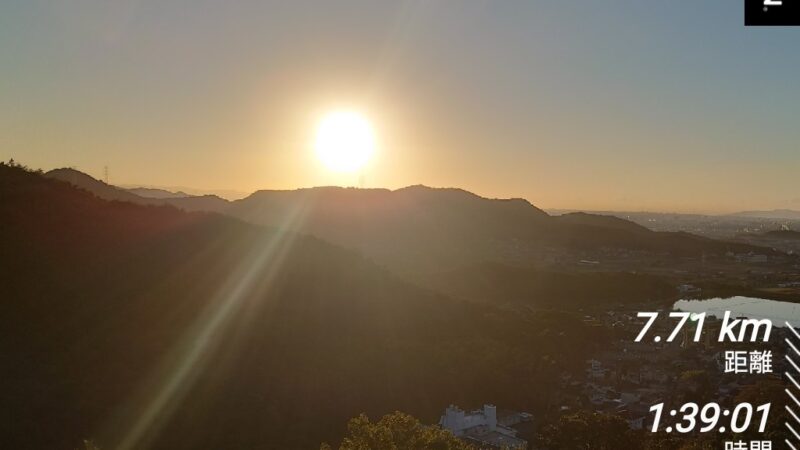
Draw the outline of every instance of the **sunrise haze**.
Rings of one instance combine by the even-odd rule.
[[[67,2],[11,1],[0,5],[0,157],[44,169],[73,166],[102,179],[107,165],[112,184],[179,187],[247,192],[334,184],[394,188],[417,184],[460,187],[490,197],[524,197],[542,208],[711,212],[781,208],[800,209],[797,109],[798,30],[786,28],[755,29],[742,27],[742,10],[724,1],[682,2],[415,2],[105,2],[80,0]],[[340,173],[321,163],[314,150],[315,131],[326,113],[352,109],[366,117],[375,133],[375,153],[356,172]]]

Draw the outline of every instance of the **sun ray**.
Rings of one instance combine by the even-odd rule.
[[[287,215],[283,224],[272,233],[265,233],[261,241],[231,274],[228,279],[211,300],[203,313],[163,361],[160,367],[152,375],[146,389],[132,404],[133,418],[115,448],[129,450],[147,447],[147,443],[156,437],[160,429],[179,406],[183,397],[190,389],[196,376],[201,372],[210,355],[227,337],[233,319],[242,308],[249,294],[259,285],[268,284],[278,273],[297,236],[292,230],[305,219],[306,205],[301,204]]]

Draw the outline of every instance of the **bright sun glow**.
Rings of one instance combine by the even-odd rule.
[[[323,117],[318,126],[316,132],[315,150],[319,159],[328,169],[338,172],[353,172],[362,168],[368,161],[375,150],[375,139],[372,127],[368,120],[362,115],[353,111],[336,111],[328,114]]]

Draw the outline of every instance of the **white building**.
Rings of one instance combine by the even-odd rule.
[[[473,411],[468,413],[453,405],[449,406],[440,420],[439,425],[444,429],[448,430],[458,437],[481,448],[500,448],[514,450],[523,450],[527,448],[527,442],[517,437],[514,429],[498,424],[496,406],[487,404],[482,409]]]

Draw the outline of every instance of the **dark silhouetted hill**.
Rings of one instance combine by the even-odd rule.
[[[91,193],[100,199],[122,201],[145,205],[171,205],[186,211],[223,212],[226,208],[229,202],[215,195],[190,196],[184,193],[173,193],[165,190],[140,188],[136,189],[123,189],[106,183],[74,169],[68,168],[50,170],[45,177],[67,182]]]
[[[250,222],[278,226],[291,214],[299,214],[303,216],[296,226],[297,230],[357,250],[381,263],[397,268],[412,270],[432,268],[458,260],[480,259],[491,252],[495,244],[494,240],[530,235],[530,224],[541,224],[549,219],[547,215],[524,200],[503,200],[491,201],[459,189],[431,189],[421,185],[393,191],[382,189],[355,189],[331,187],[283,191],[260,191],[242,200],[233,202],[226,213]]]
[[[490,302],[501,305],[516,304],[538,307],[559,307],[573,309],[603,305],[630,303],[639,303],[645,301],[662,301],[676,298],[676,291],[674,286],[660,278],[651,275],[622,272],[605,272],[599,271],[579,272],[563,272],[533,268],[514,267],[497,263],[483,263],[430,275],[423,282],[430,287],[455,297],[473,301]]]
[[[769,231],[762,234],[762,236],[766,238],[777,239],[796,240],[800,240],[800,232],[792,230],[772,230],[774,231]]]
[[[655,232],[618,217],[579,213],[550,216],[524,199],[488,199],[460,189],[446,189],[413,186],[397,190],[324,187],[286,191],[259,191],[243,199],[230,202],[217,197],[193,197],[166,199],[133,199],[138,203],[169,204],[188,211],[210,211],[223,213],[255,224],[288,228],[355,250],[379,263],[403,274],[429,273],[487,262],[521,265],[577,262],[592,253],[637,252],[647,257],[695,257],[721,255],[727,252],[770,251],[741,243],[722,242],[681,232]],[[88,183],[79,178],[80,186],[103,198],[114,199],[115,190],[108,192],[108,186],[101,182]]]
[[[227,200],[215,195],[200,195],[196,196],[192,196],[162,199],[163,204],[168,204],[183,210],[188,211],[223,212],[227,210],[229,203]]]
[[[590,214],[582,212],[575,212],[561,215],[554,217],[557,222],[574,226],[588,226],[619,230],[635,233],[646,233],[650,230],[645,227],[624,219],[614,216],[608,215]]]
[[[293,210],[304,216],[297,224],[296,230],[357,250],[379,262],[402,272],[429,272],[490,261],[522,265],[580,260],[588,252],[598,252],[611,250],[640,252],[652,255],[690,256],[699,258],[702,254],[721,255],[728,251],[753,250],[750,246],[713,240],[684,233],[654,232],[628,221],[614,217],[578,213],[552,217],[523,199],[500,200],[484,198],[460,189],[437,189],[419,186],[392,191],[379,189],[316,188],[291,191],[259,191],[244,199],[232,202],[226,213],[252,223],[279,226]]]
[[[141,197],[150,198],[160,199],[183,198],[191,196],[181,191],[174,192],[163,189],[139,187],[133,188],[126,188],[126,190],[137,195]]]
[[[157,203],[121,188],[111,185],[105,183],[77,170],[69,168],[61,168],[48,171],[45,173],[45,177],[67,182],[73,185],[89,192],[102,199],[109,200],[127,201],[132,203],[143,204]]]
[[[510,314],[496,308],[459,302],[406,283],[354,253],[292,232],[305,217],[303,209],[286,211],[280,228],[264,228],[215,214],[183,212],[173,207],[104,200],[64,182],[0,164],[0,419],[2,448],[75,449],[83,438],[93,439],[100,448],[201,449],[316,448],[321,441],[338,441],[344,421],[362,412],[375,416],[402,408],[432,423],[447,403],[474,404],[491,401],[513,408],[539,409],[554,399],[540,389],[566,370],[580,370],[587,352],[604,342],[600,332],[583,326],[577,318],[565,313]],[[507,214],[541,216],[520,203],[499,205]],[[477,201],[456,192],[445,192],[468,204]],[[400,195],[417,196],[413,189]]]

